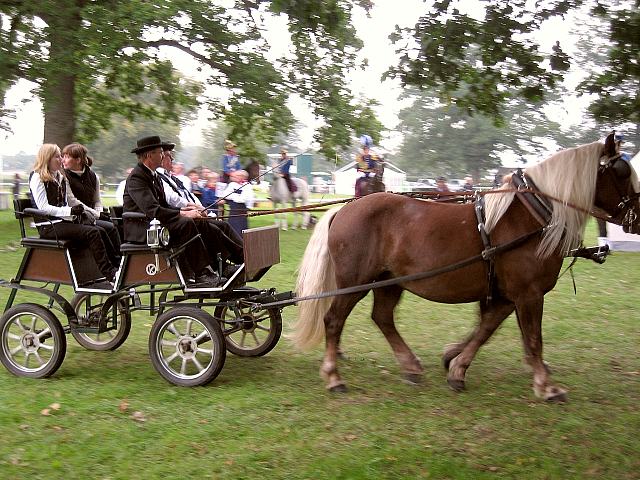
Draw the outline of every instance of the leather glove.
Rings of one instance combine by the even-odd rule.
[[[75,216],[79,216],[84,212],[84,208],[83,205],[79,204],[77,205],[76,205],[71,208],[71,215]]]

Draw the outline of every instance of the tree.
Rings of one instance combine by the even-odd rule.
[[[549,53],[542,51],[534,35],[544,21],[554,16],[563,15],[587,5],[596,13],[604,16],[611,23],[610,38],[614,45],[609,54],[611,65],[604,74],[596,75],[585,84],[585,90],[599,93],[601,97],[593,106],[592,111],[598,118],[635,120],[640,110],[638,100],[638,80],[640,76],[638,57],[638,31],[639,25],[638,0],[612,0],[606,8],[599,0],[553,0],[532,3],[521,0],[484,0],[484,17],[480,19],[462,11],[462,2],[449,0],[434,1],[432,8],[410,29],[398,29],[392,37],[402,55],[399,65],[390,69],[387,74],[401,79],[403,84],[437,92],[440,99],[447,104],[451,103],[470,114],[479,113],[491,116],[498,125],[504,122],[503,108],[515,97],[530,102],[539,102],[556,89],[572,62],[557,40]],[[617,89],[622,84],[627,84],[627,88]]]
[[[594,8],[594,13],[609,24],[609,33],[610,45],[606,62],[600,62],[598,69],[593,69],[591,75],[578,87],[585,92],[599,95],[590,105],[589,111],[597,121],[613,124],[629,123],[635,126],[635,130],[632,141],[637,147],[640,143],[640,11],[640,0],[635,0],[635,8],[628,6],[624,8]],[[630,2],[621,2],[628,5]]]
[[[434,176],[438,175],[461,176],[470,173],[477,182],[490,169],[500,166],[504,154],[523,160],[535,158],[541,159],[548,151],[547,140],[551,139],[560,145],[573,146],[566,143],[567,138],[557,123],[548,119],[543,110],[543,105],[537,105],[514,99],[506,106],[503,115],[506,121],[503,126],[496,126],[486,115],[476,115],[469,117],[465,111],[455,106],[441,103],[436,96],[410,90],[407,95],[414,98],[414,103],[400,112],[400,129],[406,135],[396,162],[409,173],[420,176]],[[599,137],[594,137],[587,141],[593,141]]]
[[[331,152],[345,143],[345,136],[335,133],[358,123],[357,113],[349,114],[354,104],[344,79],[346,70],[356,67],[356,52],[362,46],[350,22],[354,6],[370,8],[370,0],[300,1],[290,0],[238,0],[229,10],[205,0],[3,0],[0,4],[0,96],[21,78],[37,83],[36,94],[42,99],[45,119],[44,141],[65,144],[73,140],[90,141],[110,126],[116,113],[131,121],[141,116],[165,121],[178,119],[175,113],[177,106],[192,107],[197,102],[205,102],[214,118],[222,118],[231,126],[233,137],[268,138],[288,130],[294,122],[285,102],[293,92],[311,104],[314,113],[326,123],[317,138],[325,151]],[[225,88],[230,94],[225,101],[201,98],[193,87],[177,80],[162,53],[168,49],[181,51],[197,60],[208,74],[206,84]],[[260,19],[262,15],[279,15],[287,18],[293,49],[292,55],[275,63],[266,59],[268,45],[263,37]],[[157,93],[158,101],[153,104],[146,103],[140,94],[150,91]]]
[[[115,115],[112,127],[102,132],[100,136],[88,143],[89,154],[96,161],[92,168],[100,174],[102,182],[113,181],[118,181],[122,179],[127,168],[135,166],[137,157],[130,151],[136,144],[136,140],[144,136],[156,134],[169,141],[177,142],[180,129],[178,122],[166,121],[160,121],[153,119],[140,119],[134,122]]]

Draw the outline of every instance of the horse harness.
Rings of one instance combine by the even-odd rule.
[[[487,264],[488,287],[487,302],[491,302],[495,292],[495,263],[494,259],[497,253],[512,248],[533,236],[541,233],[551,220],[552,214],[552,206],[549,201],[531,190],[537,191],[537,188],[531,178],[522,171],[522,169],[519,169],[512,174],[512,181],[515,187],[519,190],[516,195],[534,218],[541,224],[540,228],[510,242],[497,246],[492,246],[490,236],[485,227],[485,205],[484,196],[479,196],[474,203],[474,209],[478,225],[478,229],[483,245],[484,249],[481,254],[482,258]]]

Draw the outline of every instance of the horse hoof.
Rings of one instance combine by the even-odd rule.
[[[331,393],[347,393],[348,390],[345,384],[341,383],[328,388]]]
[[[566,391],[557,387],[552,387],[545,397],[545,402],[556,403],[564,403],[568,401],[568,396]]]
[[[464,380],[460,380],[450,379],[448,377],[447,382],[451,389],[457,392],[463,392],[465,388],[465,384]]]
[[[423,378],[422,374],[416,373],[404,373],[403,376],[403,382],[410,385],[414,386],[418,386],[422,384],[423,382]]]

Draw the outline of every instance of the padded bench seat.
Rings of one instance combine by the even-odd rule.
[[[26,237],[21,239],[21,245],[25,247],[36,248],[44,248],[63,249],[72,248],[74,241],[72,240],[61,240],[45,239],[37,237]]]

